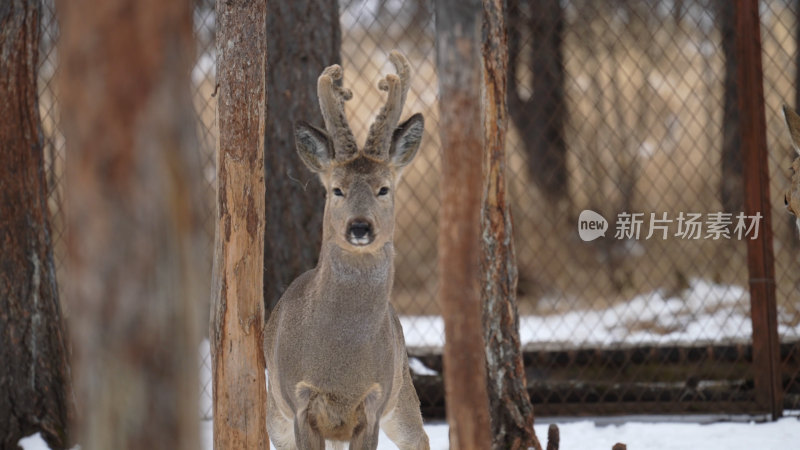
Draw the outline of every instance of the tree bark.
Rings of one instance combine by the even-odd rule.
[[[509,59],[508,82],[508,107],[510,115],[519,133],[527,154],[527,168],[529,176],[550,201],[557,201],[568,197],[567,149],[564,134],[564,125],[566,118],[566,107],[564,86],[565,78],[565,69],[563,61],[563,36],[565,25],[564,12],[558,0],[527,0],[527,13],[523,13],[520,3],[526,0],[508,0]],[[521,97],[516,75],[524,47],[523,34],[525,29],[529,30],[531,43],[527,69],[531,76],[530,95],[526,100]]]
[[[340,62],[341,41],[338,3],[325,0],[299,0],[290,2],[276,2],[267,12],[267,96],[266,102],[270,110],[281,112],[267,115],[264,163],[265,172],[276,176],[266,176],[266,218],[264,281],[264,295],[267,311],[272,309],[290,283],[299,275],[315,266],[320,249],[324,191],[316,176],[305,168],[295,150],[294,124],[300,120],[323,124],[316,92],[316,79],[326,66]]]
[[[68,357],[58,295],[47,204],[42,137],[37,95],[37,72],[41,3],[36,0],[12,0],[0,8],[0,119],[0,242],[0,362],[0,448],[16,449],[20,438],[39,432],[52,448],[65,448],[69,445],[68,421],[72,411],[69,393]]]
[[[57,85],[62,108],[61,114],[68,155],[66,161],[67,297],[71,320],[78,405],[78,440],[83,449],[198,449],[198,362],[199,326],[197,305],[207,293],[200,290],[206,245],[202,224],[203,200],[202,174],[197,147],[189,74],[193,58],[192,1],[163,2],[159,0],[62,0],[57,4],[60,15],[60,73]]]
[[[721,178],[720,194],[723,211],[735,214],[743,210],[744,186],[742,176],[743,171],[740,134],[741,128],[738,108],[737,81],[737,73],[738,67],[735,40],[735,3],[728,0],[717,0],[715,6],[724,60],[723,105],[722,135]]]
[[[267,77],[266,0],[250,1],[217,1],[217,80],[219,87],[217,116],[219,129],[217,172],[218,188],[217,197],[218,221],[216,235],[212,289],[212,321],[210,333],[212,357],[214,420],[214,447],[218,449],[267,449],[269,445],[266,429],[266,397],[265,362],[261,348],[264,313],[264,241],[265,219],[264,151]]]
[[[503,0],[483,0],[484,24],[482,50],[484,69],[484,138],[485,142],[483,196],[481,215],[481,237],[482,249],[481,268],[484,340],[486,348],[489,404],[491,413],[492,448],[498,450],[525,450],[529,448],[542,449],[533,429],[534,418],[533,407],[528,396],[524,366],[520,350],[519,323],[516,294],[518,276],[513,238],[512,221],[506,195],[506,170],[505,137],[507,124],[506,97],[507,44]]]
[[[482,65],[480,57],[481,5],[480,0],[438,0],[435,4],[437,60],[440,98],[440,130],[442,149],[441,197],[442,205],[438,242],[439,298],[445,325],[444,375],[447,415],[450,426],[450,447],[460,449],[488,449],[491,444],[484,348],[481,330],[480,265],[480,197],[483,145],[481,110]]]

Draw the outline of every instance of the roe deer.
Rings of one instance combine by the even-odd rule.
[[[378,88],[388,92],[388,100],[371,126],[364,148],[358,149],[344,113],[344,101],[351,98],[351,92],[341,86],[342,70],[339,65],[327,66],[318,79],[317,90],[326,130],[301,122],[296,125],[295,133],[297,152],[307,167],[317,173],[327,192],[324,209],[322,246],[317,267],[299,276],[288,288],[271,314],[264,331],[264,351],[269,379],[267,423],[270,438],[278,449],[324,449],[327,442],[339,449],[348,441],[351,449],[376,449],[378,441],[379,426],[400,449],[429,449],[429,444],[424,429],[417,395],[411,381],[402,327],[389,301],[394,277],[394,191],[402,168],[412,160],[420,144],[425,122],[419,113],[398,125],[409,86],[410,67],[407,61],[399,52],[391,52],[390,59],[397,72],[379,81]]]
[[[786,123],[791,137],[792,145],[798,155],[793,161],[791,168],[791,183],[790,187],[785,193],[785,204],[789,213],[796,217],[796,225],[800,234],[800,116],[788,106],[784,105],[783,110]]]

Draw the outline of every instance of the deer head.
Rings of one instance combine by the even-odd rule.
[[[303,122],[298,123],[295,128],[296,150],[307,167],[318,175],[326,190],[323,241],[331,241],[349,252],[373,252],[392,240],[394,228],[394,190],[403,167],[410,163],[418,150],[424,129],[424,118],[418,112],[401,124],[399,121],[409,87],[410,68],[407,59],[395,50],[389,57],[398,73],[386,75],[378,84],[379,89],[388,92],[388,98],[369,130],[365,145],[359,149],[345,115],[344,102],[352,97],[351,90],[342,87],[342,69],[338,64],[327,67],[318,78],[317,88],[320,106],[325,126],[324,130]]]
[[[790,187],[785,193],[785,204],[789,213],[792,214],[798,218],[796,222],[800,233],[800,116],[786,105],[784,105],[783,110],[786,123],[789,130],[793,147],[798,155],[793,161],[791,168],[791,183]]]

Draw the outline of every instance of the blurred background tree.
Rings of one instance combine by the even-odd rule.
[[[316,90],[316,78],[326,66],[341,62],[340,52],[341,38],[338,3],[325,0],[297,0],[289,2],[276,2],[267,9],[267,95],[266,104],[269,112],[266,116],[264,163],[266,194],[265,224],[264,299],[267,311],[272,309],[291,282],[302,273],[315,267],[321,240],[324,191],[316,176],[305,168],[295,151],[294,124],[301,120],[320,125],[322,121]]]
[[[73,369],[78,406],[77,439],[86,450],[137,448],[196,450],[199,446],[197,346],[200,338],[199,305],[208,297],[206,268],[208,242],[201,223],[205,206],[189,74],[195,51],[192,29],[192,1],[128,0],[62,0],[57,3],[60,29],[58,87],[66,149],[66,302],[73,345]]]

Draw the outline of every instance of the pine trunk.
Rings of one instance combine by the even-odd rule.
[[[267,72],[266,1],[219,1],[216,6],[217,34],[217,81],[219,86],[217,115],[219,131],[217,169],[217,224],[212,289],[212,321],[210,333],[212,357],[214,420],[214,449],[267,449],[269,445],[266,429],[266,397],[265,362],[261,348],[264,313],[264,240],[265,218],[264,152]]]
[[[198,357],[199,334],[198,307],[206,293],[200,290],[207,243],[202,227],[203,189],[189,78],[194,48],[192,29],[192,2],[149,0],[61,0],[58,5],[61,33],[59,48],[60,72],[57,84],[67,151],[66,171],[67,295],[73,341],[78,412],[78,441],[83,449],[198,449]]]
[[[326,0],[298,0],[290,2],[275,2],[267,12],[267,86],[267,104],[270,110],[280,113],[267,115],[264,163],[265,172],[276,176],[266,176],[266,219],[264,278],[264,296],[267,309],[272,309],[288,286],[296,277],[315,266],[320,249],[324,191],[316,176],[305,168],[295,150],[294,124],[301,120],[322,125],[322,120],[316,90],[316,79],[326,66],[339,62],[341,41],[338,3]]]
[[[0,242],[0,362],[0,448],[16,449],[20,438],[39,432],[52,448],[65,448],[68,444],[68,421],[72,406],[69,397],[68,357],[58,295],[47,205],[43,151],[37,95],[37,71],[41,6],[37,0],[12,0],[0,8],[0,119]]]
[[[482,66],[480,56],[481,28],[481,4],[479,0],[440,0],[435,3],[437,59],[440,95],[440,131],[442,151],[441,198],[442,206],[439,233],[439,289],[438,296],[445,324],[444,375],[447,415],[450,426],[450,448],[485,450],[491,446],[488,398],[486,388],[485,359],[481,319],[482,315],[480,285],[480,241],[481,175],[483,161],[481,103]]]
[[[492,448],[498,450],[525,450],[531,447],[542,450],[533,428],[534,412],[527,391],[525,372],[520,348],[519,325],[516,297],[517,271],[510,210],[506,197],[506,170],[505,137],[507,123],[506,100],[507,41],[504,20],[503,0],[483,0],[484,14],[484,30],[482,48],[484,67],[484,136],[485,140],[483,198],[481,221],[483,252],[481,262],[484,340],[486,344],[488,388],[492,430]]]

